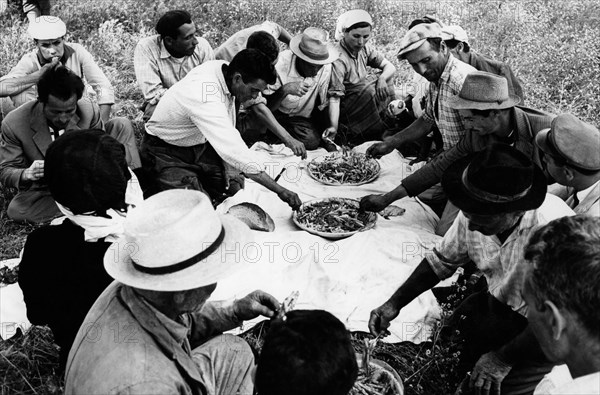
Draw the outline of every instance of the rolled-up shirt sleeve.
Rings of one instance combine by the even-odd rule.
[[[0,77],[0,81],[5,80],[12,78],[18,78],[26,76],[38,70],[39,68],[36,64],[35,57],[35,53],[33,52],[27,54],[23,56],[13,68],[4,76]]]
[[[374,68],[382,68],[382,64],[385,60],[385,58],[382,53],[381,53],[374,48],[369,45],[364,48],[367,52],[367,65]]]
[[[452,276],[458,268],[469,262],[470,258],[468,252],[467,245],[468,241],[466,236],[468,230],[467,225],[467,221],[462,212],[460,212],[451,227],[445,235],[439,248],[435,248],[432,252],[426,254],[426,258],[429,264],[440,280],[443,280]]]
[[[257,174],[263,171],[263,167],[257,155],[246,146],[239,132],[235,127],[234,122],[228,113],[226,105],[222,102],[219,94],[208,94],[202,94],[190,95],[189,99],[195,98],[196,100],[181,100],[180,103],[185,106],[185,110],[192,121],[201,132],[222,159],[230,165],[239,171],[246,174]],[[197,100],[204,100],[200,105],[195,105]]]
[[[225,301],[212,301],[206,303],[199,312],[190,314],[189,317],[192,323],[190,343],[193,347],[205,341],[209,338],[240,326],[243,323],[235,316],[233,302]]]
[[[332,63],[332,69],[330,82],[328,90],[328,97],[337,97],[339,98],[345,96],[345,89],[344,82],[347,70],[346,71],[346,66],[342,59],[338,59]]]

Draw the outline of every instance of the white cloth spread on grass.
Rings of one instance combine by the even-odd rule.
[[[10,338],[16,334],[19,328],[24,333],[31,325],[27,318],[26,312],[26,308],[22,291],[17,283],[4,286],[0,286],[0,337],[5,340]],[[0,268],[5,267],[13,268],[20,262],[20,258],[14,258],[3,261],[0,261]]]
[[[291,220],[292,210],[274,194],[256,183],[247,180],[245,189],[221,204],[216,210],[224,214],[231,205],[250,201],[263,208],[274,220],[276,227],[274,232],[254,232],[254,242],[220,252],[224,254],[235,254],[247,263],[247,270],[219,282],[211,300],[239,298],[256,289],[261,289],[272,294],[281,301],[295,290],[301,291],[296,309],[324,309],[333,313],[351,330],[368,331],[369,312],[384,302],[407,278],[423,257],[441,238],[433,233],[438,218],[429,208],[411,197],[393,203],[406,209],[405,215],[387,220],[380,216],[374,229],[337,241],[331,241],[298,229]],[[397,186],[402,178],[417,167],[410,170],[405,160],[396,151],[380,159],[382,170],[379,178],[369,184],[353,187],[323,185],[314,180],[300,167],[299,158],[294,156],[270,155],[263,149],[259,153],[264,159],[262,165],[273,178],[286,166],[278,184],[298,193],[303,202],[313,199],[331,197],[359,198],[368,194],[386,192]],[[392,335],[385,340],[394,342],[407,340],[417,342],[427,340],[430,325],[439,315],[439,307],[432,293],[428,291],[404,308],[390,327]],[[322,149],[309,152],[307,162],[316,157],[327,153]],[[265,317],[244,324],[245,330]],[[369,144],[365,144],[356,150],[364,152]]]
[[[407,278],[428,251],[442,240],[433,233],[438,219],[429,208],[413,198],[405,198],[393,204],[406,209],[405,215],[387,220],[379,216],[375,228],[342,240],[330,241],[298,229],[291,220],[292,210],[274,194],[258,184],[247,179],[246,188],[220,205],[216,210],[224,214],[230,206],[243,202],[251,202],[259,205],[273,218],[277,229],[271,233],[254,231],[254,242],[215,252],[234,255],[248,263],[246,270],[220,282],[210,300],[241,298],[257,288],[272,294],[281,301],[295,290],[301,291],[296,309],[325,309],[337,316],[351,330],[368,331],[369,312],[385,301]],[[345,197],[358,199],[366,194],[387,192],[398,185],[403,178],[420,166],[410,166],[396,151],[383,157],[379,162],[382,168],[379,178],[371,183],[356,187],[337,187],[323,185],[309,177],[300,164],[300,158],[284,154],[290,151],[279,146],[265,149],[264,144],[257,144],[264,148],[255,153],[263,159],[261,164],[273,178],[286,166],[278,183],[298,193],[303,201],[327,197]],[[439,307],[432,293],[428,290],[403,309],[390,328],[392,335],[384,340],[390,342],[407,341],[420,342],[428,339],[430,325],[439,317]],[[5,332],[14,332],[16,323],[27,324],[22,294],[17,284],[1,289],[2,314],[0,322]],[[309,152],[307,161],[327,153],[322,149]],[[245,330],[265,317],[244,323]],[[356,149],[364,153],[368,143]],[[10,316],[5,315],[9,310],[5,306],[11,307]]]

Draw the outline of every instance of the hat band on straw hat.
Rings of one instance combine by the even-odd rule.
[[[132,264],[134,268],[141,272],[152,275],[161,275],[174,273],[185,269],[197,263],[211,255],[221,244],[225,236],[225,229],[221,226],[221,232],[217,238],[208,248],[193,256],[181,262],[166,266],[158,267],[148,267],[139,265],[132,259]]]
[[[523,198],[528,194],[531,189],[531,186],[529,186],[523,191],[517,194],[507,196],[505,195],[500,195],[488,192],[481,189],[473,185],[468,179],[467,175],[470,165],[468,165],[463,172],[462,177],[462,182],[465,188],[474,198],[483,202],[505,203],[509,203],[517,201]]]
[[[321,60],[325,60],[329,58],[329,51],[328,51],[326,46],[324,45],[321,47],[325,50],[323,51],[319,51],[319,52],[312,50],[309,47],[304,41],[304,39],[302,39],[299,44],[299,48],[302,52],[305,55],[311,59],[321,61]],[[320,50],[320,47],[315,48]]]

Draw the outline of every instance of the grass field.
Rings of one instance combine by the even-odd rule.
[[[394,58],[398,43],[411,19],[427,14],[435,14],[445,23],[462,25],[469,34],[471,46],[476,51],[507,62],[523,82],[527,106],[558,113],[570,112],[598,126],[600,119],[600,57],[597,44],[600,33],[600,0],[563,1],[559,0],[515,1],[493,0],[411,1],[395,0],[106,0],[87,2],[72,0],[54,0],[53,14],[60,16],[68,25],[68,40],[86,45],[114,85],[117,95],[114,115],[128,116],[140,128],[141,115],[136,108],[142,97],[136,86],[132,62],[134,45],[142,37],[152,34],[157,19],[165,10],[180,8],[191,12],[203,36],[215,47],[235,31],[267,19],[277,22],[294,34],[309,26],[320,26],[329,31],[332,37],[337,16],[348,9],[364,8],[374,16],[375,29],[372,41],[398,68],[397,85],[410,79],[410,67]],[[0,75],[6,74],[22,55],[33,48],[33,44],[26,34],[22,15],[15,8],[0,15]],[[0,260],[17,256],[31,227],[18,225],[6,218],[5,208],[14,192],[0,188]],[[3,387],[1,393],[11,393],[10,387]],[[7,365],[1,360],[2,371]]]

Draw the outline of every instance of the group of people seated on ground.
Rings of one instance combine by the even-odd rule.
[[[139,149],[129,119],[109,117],[115,90],[83,46],[65,42],[66,26],[59,18],[47,16],[31,20],[28,29],[37,47],[0,80],[3,113],[0,144],[0,182],[18,191],[9,205],[7,215],[17,221],[42,223],[64,215],[63,223],[40,227],[27,237],[18,276],[32,324],[49,324],[61,349],[60,361],[66,375],[66,393],[188,393],[259,394],[347,394],[357,375],[356,359],[343,324],[325,311],[292,312],[284,319],[274,319],[256,368],[251,348],[240,338],[222,333],[260,315],[274,318],[280,302],[261,290],[231,303],[206,302],[218,283],[245,264],[212,252],[248,240],[253,235],[242,223],[214,212],[214,206],[243,188],[245,176],[271,190],[294,209],[302,203],[297,194],[281,186],[262,170],[248,145],[257,140],[282,143],[303,158],[308,150],[380,139],[366,153],[376,158],[416,142],[427,163],[387,194],[364,196],[360,208],[376,212],[402,197],[417,196],[439,214],[440,243],[386,302],[372,311],[368,330],[380,336],[410,301],[465,266],[483,272],[478,290],[460,304],[441,335],[461,345],[459,367],[466,377],[459,390],[502,394],[599,393],[600,373],[598,326],[600,299],[600,131],[571,114],[554,115],[522,106],[522,87],[508,66],[472,52],[465,31],[427,16],[411,23],[397,51],[428,84],[416,85],[412,96],[400,98],[416,117],[409,125],[390,115],[388,103],[395,98],[395,67],[367,42],[374,30],[370,14],[354,9],[339,16],[333,45],[324,29],[312,27],[293,37],[279,25],[269,21],[237,32],[213,52],[186,11],[168,11],[156,24],[157,35],[140,40],[134,53],[135,74],[144,97],[145,130]],[[566,364],[561,381],[545,375],[557,364]],[[279,54],[278,39],[290,47]]]

